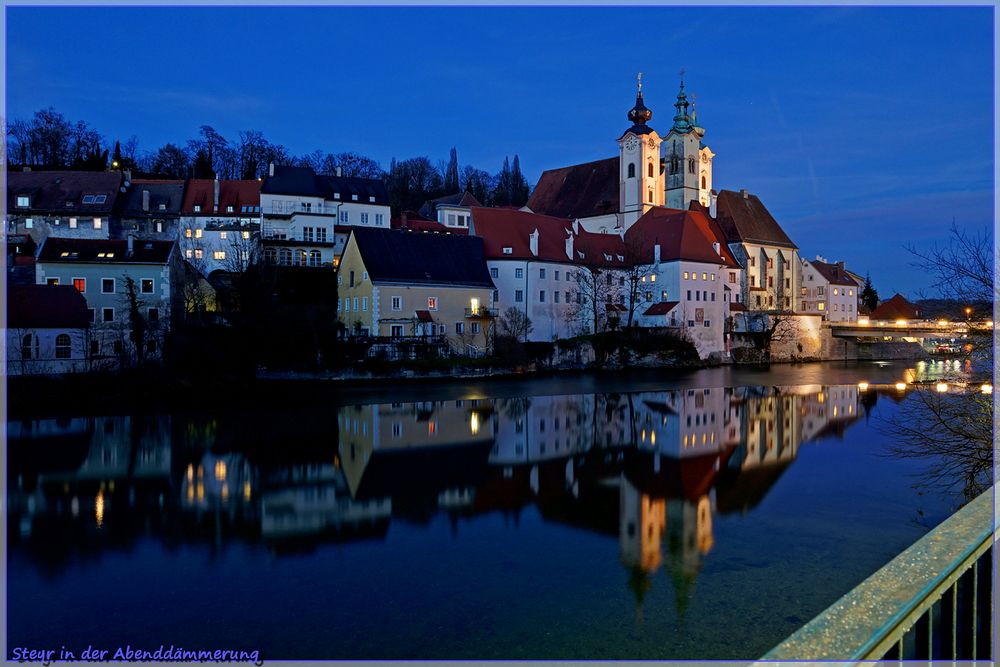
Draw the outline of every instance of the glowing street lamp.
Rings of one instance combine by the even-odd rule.
[[[863,381],[858,383],[858,389],[860,392],[864,392],[868,390],[869,384]]]
[[[904,391],[908,385],[904,382],[898,382],[895,384],[895,388],[899,391]]]
[[[944,393],[948,391],[948,387],[947,383],[943,382],[940,382],[936,384],[936,388],[937,392],[942,393]]]
[[[981,386],[981,393],[989,395],[993,393],[993,386],[990,384],[986,383]]]

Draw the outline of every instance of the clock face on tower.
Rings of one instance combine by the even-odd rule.
[[[625,143],[625,147],[627,151],[632,152],[636,150],[638,146],[638,142],[635,137],[630,137]]]

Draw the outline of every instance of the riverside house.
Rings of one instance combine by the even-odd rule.
[[[24,171],[7,173],[7,230],[9,234],[29,235],[37,244],[48,236],[97,239],[108,239],[110,235],[111,219],[122,182],[122,172],[51,171],[41,172]]]
[[[457,353],[477,356],[488,351],[496,311],[493,299],[494,286],[487,267],[482,238],[449,234],[354,227],[341,257],[338,274],[338,318],[349,335],[403,340],[416,338],[449,345]]]
[[[88,370],[88,315],[86,299],[70,286],[42,285],[10,285],[8,291],[6,340],[8,376],[82,372]]]

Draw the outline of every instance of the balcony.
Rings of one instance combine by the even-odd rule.
[[[465,310],[465,318],[482,319],[495,318],[499,315],[497,309],[492,308],[480,307],[476,308],[468,307]]]

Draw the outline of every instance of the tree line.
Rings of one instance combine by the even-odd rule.
[[[73,121],[51,108],[38,111],[29,119],[14,119],[6,128],[8,159],[11,165],[44,170],[64,169],[77,170],[129,169],[135,177],[178,179],[192,178],[257,179],[266,176],[270,164],[310,167],[319,174],[382,179],[386,184],[393,211],[418,210],[425,200],[466,191],[486,206],[523,206],[530,196],[530,187],[521,170],[519,157],[505,158],[500,170],[494,173],[469,165],[459,165],[456,149],[452,147],[448,161],[434,161],[427,157],[416,157],[400,160],[393,158],[387,171],[374,159],[352,152],[331,152],[318,150],[297,157],[282,144],[273,142],[256,130],[243,130],[234,138],[227,138],[209,125],[202,125],[196,137],[181,143],[168,142],[152,150],[141,150],[138,136],[109,142],[85,120]]]

